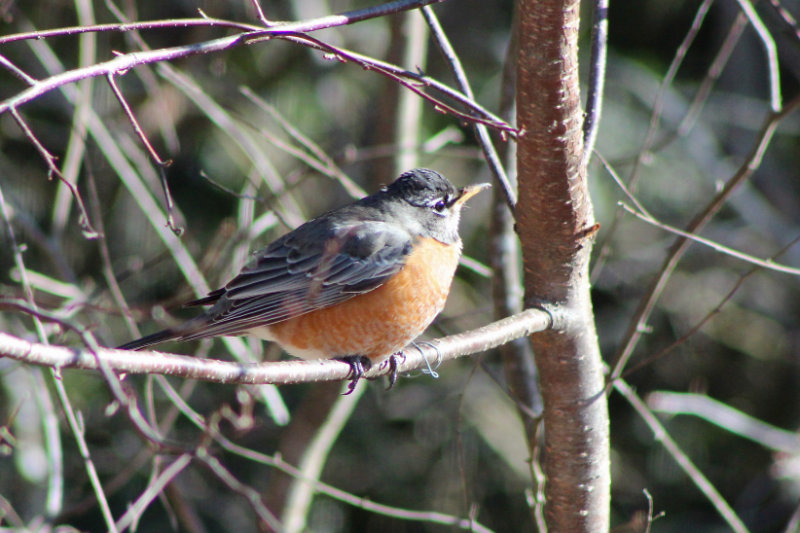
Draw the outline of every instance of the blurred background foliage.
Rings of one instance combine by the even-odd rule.
[[[394,179],[396,154],[409,151],[459,185],[490,179],[469,126],[424,104],[416,146],[398,146],[394,134],[399,86],[354,64],[343,64],[290,42],[265,42],[128,72],[116,80],[159,154],[174,161],[166,172],[185,233],[181,239],[212,287],[227,281],[253,250],[306,219],[350,200],[345,186],[295,156],[300,144],[281,123],[286,122],[318,146],[356,183],[369,192]],[[489,376],[503,376],[498,357],[489,353],[443,365],[438,381],[426,376],[403,380],[387,394],[382,383],[372,382],[330,453],[321,480],[361,497],[394,506],[466,516],[475,505],[479,522],[500,532],[531,530],[529,453],[513,403]],[[656,148],[643,156],[636,195],[661,221],[683,228],[752,151],[769,106],[765,53],[753,29],[747,25],[691,129],[675,135],[739,11],[735,1],[714,2],[673,83],[664,89]],[[641,395],[660,390],[703,394],[795,434],[800,420],[800,286],[795,276],[760,270],[748,278],[712,320],[676,349],[626,377]],[[75,208],[8,112],[0,118],[0,182],[28,270],[48,278],[37,283],[36,302],[91,330],[110,347],[133,337],[109,291],[100,245],[83,237]],[[636,164],[662,80],[696,14],[700,1],[611,2],[608,78],[597,149],[624,178]],[[195,295],[158,234],[166,223],[163,214],[144,211],[98,140],[89,134],[78,183],[93,221],[102,220],[113,272],[143,334],[185,316],[179,304]],[[781,531],[797,507],[800,494],[798,450],[777,452],[692,416],[662,417],[667,429],[753,531]],[[643,489],[651,493],[655,512],[665,512],[653,531],[723,531],[723,522],[629,406],[611,393],[613,524],[627,522],[648,508]],[[622,192],[596,160],[589,167],[596,213],[601,224],[593,276],[598,329],[605,358],[611,362],[634,310],[674,237],[626,214],[615,224]],[[706,229],[703,236],[759,257],[771,257],[800,234],[800,115],[783,120],[760,168]],[[292,422],[275,419],[263,405],[261,389],[172,381],[195,410],[207,416],[226,407],[243,416],[221,422],[222,431],[241,446],[295,460],[338,393],[338,385],[308,384],[279,388]],[[26,523],[42,514],[47,475],[38,392],[45,382],[37,370],[0,359],[0,423],[16,440],[2,447],[0,494]],[[92,455],[116,516],[141,494],[154,467],[148,449],[124,415],[109,408],[111,398],[103,380],[93,373],[66,371],[62,376],[74,407],[80,411]],[[673,275],[632,361],[633,365],[671,344],[717,306],[751,266],[695,244]],[[513,12],[509,1],[450,0],[434,8],[463,63],[480,104],[497,110]],[[226,488],[207,469],[184,470],[162,501],[152,503],[138,526],[147,531],[167,531],[178,515],[185,530],[184,511],[199,519],[198,531],[255,531],[260,528],[245,499]],[[465,213],[462,228],[466,254],[480,266],[460,269],[446,310],[427,336],[459,332],[492,321],[487,263],[488,198],[477,198]],[[118,147],[161,204],[158,176],[106,82],[98,79],[78,87],[90,93],[91,107],[108,131],[105,140]],[[312,531],[442,531],[445,527],[388,518],[317,495],[307,525]],[[379,58],[402,61],[403,15],[316,32],[315,38]],[[19,109],[43,145],[65,162],[75,127],[74,106],[55,91]],[[83,530],[104,530],[74,439],[61,423],[66,487],[63,521]],[[36,79],[80,64],[77,36],[4,44],[0,53]],[[117,7],[131,20],[197,17],[199,8],[206,16],[256,24],[250,2],[184,0],[177,2],[121,2]],[[75,1],[0,2],[2,35],[80,24]],[[755,4],[777,41],[785,100],[798,93],[800,38],[768,1]],[[269,508],[279,514],[286,481],[272,468],[211,448],[237,478],[263,494]],[[371,1],[264,2],[264,12],[272,20],[300,20],[367,6]],[[203,41],[230,33],[223,28],[169,28],[140,34],[151,49]],[[23,297],[6,225],[0,239],[0,296]],[[96,62],[140,47],[131,33],[96,33]],[[31,319],[18,313],[1,312],[0,330],[35,340]],[[179,443],[201,442],[203,434],[179,415],[168,436]],[[448,66],[431,44],[425,73],[453,85]],[[168,345],[171,350],[227,358],[225,344]],[[0,99],[24,90],[24,82],[0,70]],[[106,2],[93,2],[95,22],[118,22]],[[158,388],[152,397],[152,411],[166,417],[172,405]],[[78,344],[78,338],[47,325],[51,343]],[[149,398],[152,380],[129,376],[126,384]],[[248,342],[256,357],[279,358],[276,348]],[[777,261],[800,266],[800,247],[793,246]],[[783,1],[782,7],[800,18],[800,3]],[[588,53],[589,22],[582,29],[584,54]]]

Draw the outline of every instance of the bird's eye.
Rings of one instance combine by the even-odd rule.
[[[435,203],[433,207],[435,211],[440,213],[444,211],[447,207],[447,203],[446,199],[441,199]]]

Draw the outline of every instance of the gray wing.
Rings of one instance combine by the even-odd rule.
[[[213,336],[240,334],[254,327],[272,324],[339,303],[379,287],[402,268],[412,248],[412,235],[397,226],[375,221],[368,221],[344,226],[327,227],[311,222],[286,235],[261,252],[226,286],[191,304],[215,304],[206,314],[188,322],[182,338],[186,340]]]

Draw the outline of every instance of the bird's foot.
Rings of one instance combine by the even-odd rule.
[[[335,357],[334,359],[345,363],[350,366],[350,372],[347,376],[351,379],[345,396],[351,394],[355,389],[358,382],[365,372],[371,368],[371,360],[365,356],[359,355],[352,355],[348,356]]]
[[[403,351],[401,351],[391,355],[387,360],[388,365],[390,370],[389,377],[389,384],[386,390],[390,390],[394,385],[398,378],[398,369],[399,365],[398,358],[402,358],[402,362],[405,362],[406,357]]]

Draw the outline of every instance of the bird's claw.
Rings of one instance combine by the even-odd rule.
[[[392,389],[398,378],[398,369],[399,365],[398,361],[398,357],[402,358],[402,361],[405,362],[406,358],[405,353],[401,351],[390,356],[387,361],[390,370],[389,377],[389,384],[386,390]]]
[[[357,384],[365,372],[371,368],[371,360],[365,356],[359,355],[352,355],[333,358],[339,361],[346,363],[350,366],[350,372],[348,376],[350,380],[347,391],[343,395],[349,395],[354,391]]]

